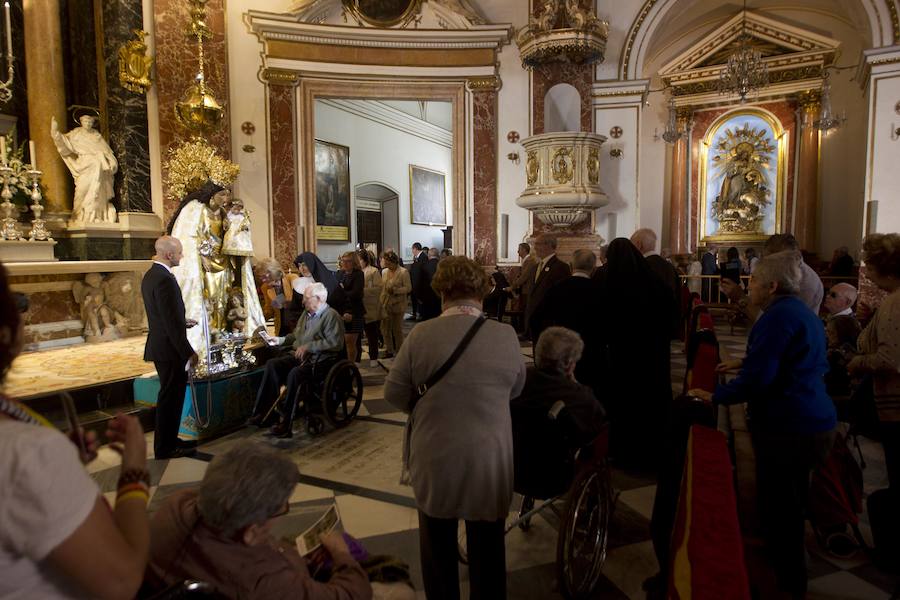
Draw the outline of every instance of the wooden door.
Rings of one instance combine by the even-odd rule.
[[[382,249],[382,216],[380,212],[364,210],[357,210],[357,232],[358,242],[364,244],[375,244],[380,252]]]

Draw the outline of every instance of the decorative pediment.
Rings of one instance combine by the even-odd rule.
[[[737,48],[742,34],[747,34],[752,46],[760,52],[768,69],[770,83],[761,94],[768,97],[791,93],[820,86],[824,68],[833,64],[840,42],[819,34],[788,25],[749,11],[738,13],[661,68],[659,74],[665,84],[671,86],[675,97],[691,96],[693,101],[703,102],[716,92],[718,79],[730,56]],[[679,98],[679,104],[688,102],[685,98]]]

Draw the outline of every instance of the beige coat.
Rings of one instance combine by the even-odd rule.
[[[411,279],[408,271],[402,267],[398,267],[395,272],[385,268],[382,272],[383,286],[381,294],[381,303],[387,313],[396,315],[405,313],[407,305],[407,297],[412,290]]]
[[[873,384],[876,407],[881,421],[900,422],[900,290],[892,293],[885,298],[871,320],[858,338],[858,348],[862,354],[861,358],[862,366],[874,373]]]
[[[382,320],[384,317],[384,310],[381,303],[381,295],[383,287],[383,283],[381,274],[377,268],[373,266],[369,266],[363,269],[365,281],[363,301],[366,313],[366,322],[369,323]]]

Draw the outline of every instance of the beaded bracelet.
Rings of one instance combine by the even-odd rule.
[[[145,469],[128,469],[122,471],[119,478],[117,487],[120,488],[125,485],[138,482],[142,482],[149,487],[150,485],[150,477],[149,472]]]
[[[136,499],[140,499],[146,504],[149,500],[149,494],[143,491],[139,491],[135,490],[124,494],[117,497],[116,501],[116,505],[122,502],[129,500]]]

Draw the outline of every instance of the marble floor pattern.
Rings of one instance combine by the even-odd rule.
[[[383,386],[377,383],[390,366],[390,360],[382,360],[382,369],[361,368],[367,380],[374,383],[365,387],[364,404],[357,419],[343,430],[329,431],[317,437],[307,436],[298,420],[292,440],[278,440],[257,429],[246,429],[201,445],[201,459],[150,460],[152,483],[151,513],[171,494],[200,482],[210,458],[223,452],[240,440],[252,439],[287,451],[298,464],[303,478],[290,499],[290,512],[273,527],[278,536],[292,537],[316,520],[333,502],[338,506],[346,531],[359,538],[370,553],[395,555],[409,563],[416,587],[421,590],[417,514],[410,488],[400,485],[400,449],[405,415],[394,410],[383,398]],[[658,570],[648,531],[655,489],[652,479],[644,475],[613,468],[613,483],[619,494],[609,537],[609,552],[595,598],[645,598],[641,583]],[[511,599],[532,600],[561,598],[556,589],[555,553],[557,536],[552,513],[536,518],[528,533],[515,528],[506,537],[509,595]],[[808,547],[810,558],[810,599],[887,599],[896,582],[873,567],[862,555],[852,560],[838,560],[820,550],[810,532]],[[112,499],[117,475],[117,457],[105,447],[90,469],[105,494]],[[865,470],[867,492],[886,485],[880,447],[869,442],[863,445],[869,467]],[[729,359],[742,356],[745,342],[744,331],[730,332],[727,327],[719,332],[723,352]],[[685,363],[682,344],[672,344],[672,382],[675,392],[680,394]],[[468,597],[466,567],[460,569],[464,597]],[[531,344],[523,343],[523,356],[531,363]],[[860,528],[871,541],[865,514]],[[518,496],[511,507],[511,516],[518,507]]]

